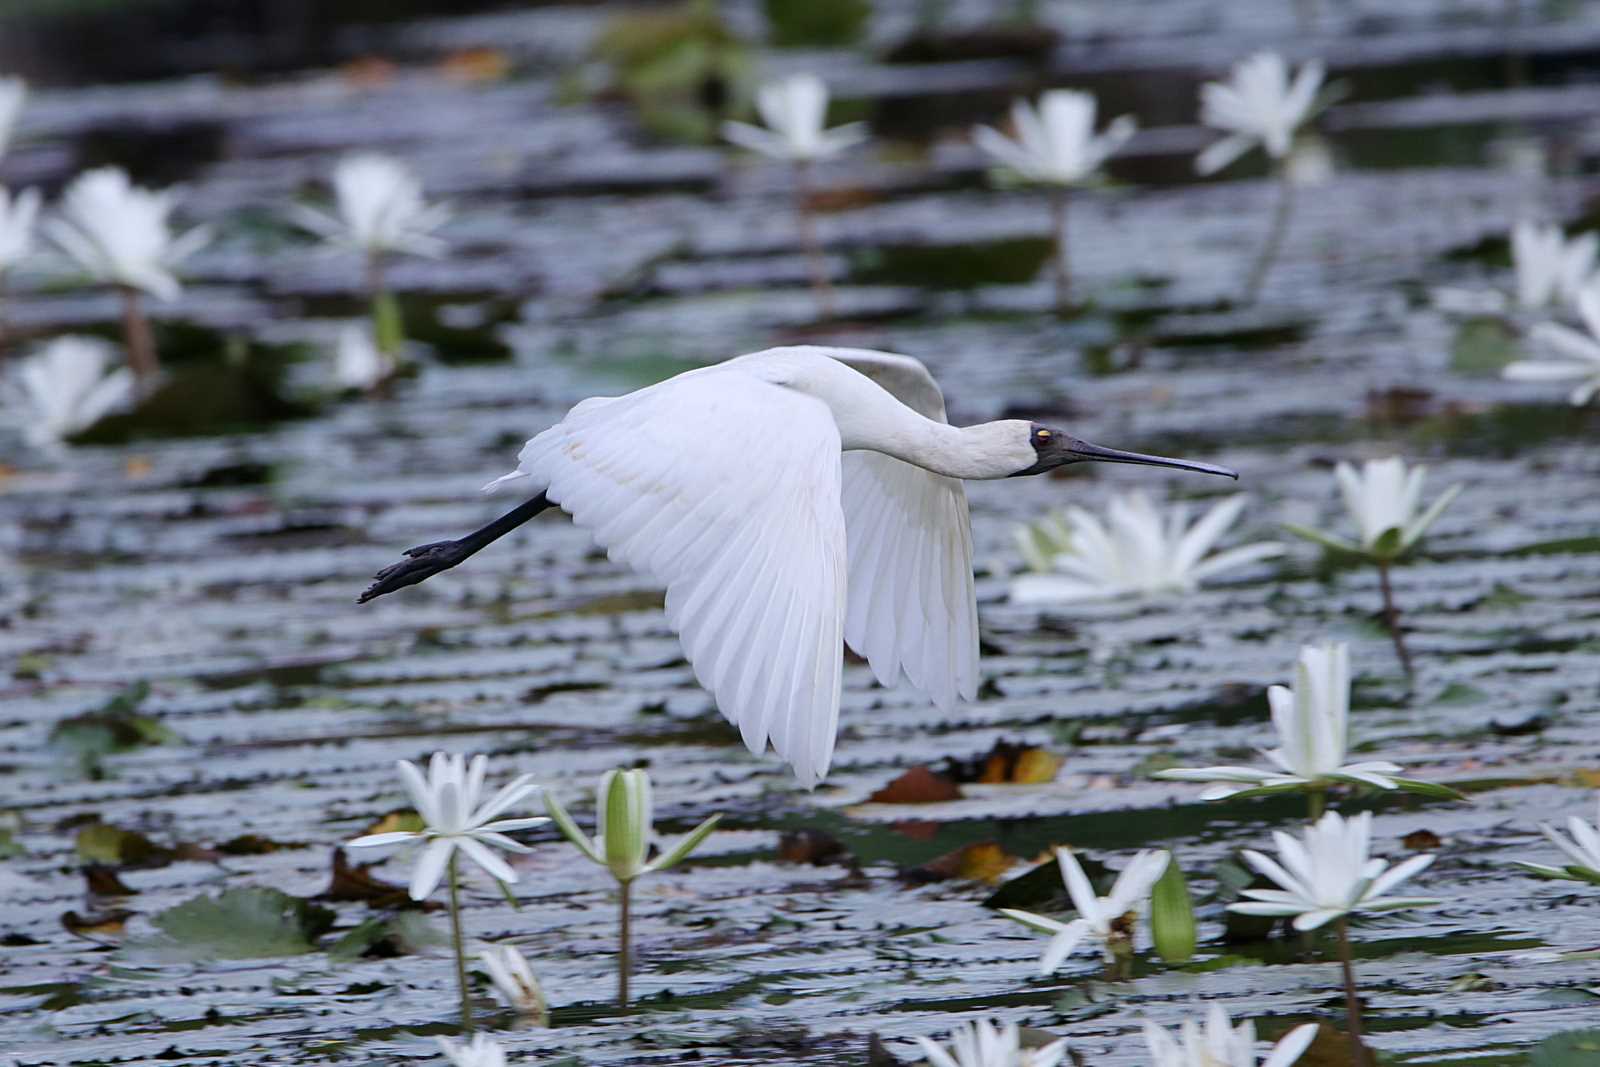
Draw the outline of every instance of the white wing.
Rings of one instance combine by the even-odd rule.
[[[626,396],[585,401],[558,424],[529,441],[519,457],[519,473],[536,483],[617,559],[664,583],[668,621],[679,634],[697,677],[755,754],[764,753],[768,740],[806,786],[824,777],[832,755],[840,699],[846,571],[844,518],[840,507],[841,438],[824,403],[727,365],[689,373]]]
[[[843,507],[847,532],[849,587],[845,635],[848,645],[866,658],[882,685],[897,685],[901,675],[941,707],[951,707],[958,697],[975,700],[978,681],[978,631],[968,507],[962,481],[924,470],[881,453],[852,451],[843,456]],[[946,416],[941,391],[923,363],[910,357],[856,349],[828,349],[829,354],[871,378],[920,415],[943,422]]]

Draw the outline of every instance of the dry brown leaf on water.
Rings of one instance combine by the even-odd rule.
[[[378,88],[387,85],[393,78],[397,70],[396,64],[389,60],[374,56],[367,56],[354,59],[344,64],[339,70],[340,79],[354,88]]]
[[[510,60],[503,51],[486,47],[477,47],[459,50],[446,55],[438,64],[439,73],[452,80],[465,83],[480,83],[500,81],[506,78],[511,68]]]
[[[69,933],[92,940],[120,936],[124,931],[126,920],[135,913],[127,909],[108,909],[81,915],[75,911],[68,911],[61,916],[61,924]]]
[[[914,884],[920,884],[956,878],[996,885],[1006,873],[1019,862],[1019,858],[1006,852],[996,841],[983,841],[966,845],[906,871],[905,878]]]
[[[351,864],[340,847],[333,851],[330,882],[327,889],[312,899],[363,902],[377,908],[428,907],[430,902],[416,902],[411,900],[407,887],[382,880],[371,873],[371,865]]]
[[[833,835],[822,831],[807,828],[795,831],[785,831],[780,838],[776,855],[780,862],[816,866],[836,864],[854,865],[854,859],[842,843]]]
[[[934,772],[924,765],[919,765],[906,771],[888,784],[868,797],[869,802],[892,804],[920,804],[937,803],[961,798],[962,794],[958,785],[949,777]]]
[[[999,741],[985,758],[977,781],[984,784],[1044,784],[1054,780],[1064,761],[1063,757],[1038,747],[1026,747]]]
[[[1425,828],[1409,832],[1401,839],[1406,848],[1416,851],[1430,851],[1438,848],[1441,843],[1440,837],[1432,831]]]
[[[88,893],[99,896],[121,896],[130,895],[135,892],[122,882],[114,868],[102,864],[92,863],[83,868]]]

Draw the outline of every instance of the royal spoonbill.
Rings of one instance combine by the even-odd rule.
[[[516,508],[462,539],[418,546],[377,575],[360,602],[412,585],[456,565],[552,505],[563,509],[616,559],[665,584],[666,613],[699,680],[756,755],[770,744],[808,787],[825,776],[835,744],[844,643],[865,657],[881,684],[905,680],[943,709],[978,690],[978,636],[969,515],[962,481],[1039,474],[1082,460],[1154,465],[1238,478],[1223,467],[1105,448],[1026,420],[1003,420],[962,428],[947,424],[941,390],[920,360],[878,351],[804,346],[769,349],[687,372],[620,397],[590,397],[522,447],[517,469],[484,487],[522,486],[535,495]]]

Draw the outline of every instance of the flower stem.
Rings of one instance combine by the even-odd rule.
[[[1248,277],[1243,294],[1243,303],[1250,304],[1255,302],[1268,270],[1278,254],[1287,231],[1293,204],[1293,189],[1287,159],[1277,162],[1278,197],[1268,234]]]
[[[1313,788],[1307,791],[1308,815],[1308,821],[1315,824],[1324,814],[1326,799],[1326,790],[1319,788]]]
[[[814,214],[810,206],[809,193],[809,160],[797,160],[795,164],[794,197],[800,241],[807,257],[814,292],[817,298],[820,316],[824,318],[833,317],[833,292],[823,251],[816,235]]]
[[[1414,674],[1413,664],[1399,624],[1399,613],[1395,605],[1390,577],[1390,561],[1380,559],[1377,563],[1380,588],[1383,600],[1383,612],[1385,621],[1398,657],[1408,678]]]
[[[138,384],[138,391],[141,396],[147,396],[159,368],[153,335],[149,322],[142,309],[139,290],[131,286],[121,285],[118,289],[122,299],[122,312],[124,340],[128,350],[129,363]]]
[[[1348,933],[1348,918],[1341,916],[1338,922],[1338,939],[1344,986],[1347,1016],[1347,1030],[1351,1046],[1353,1067],[1367,1067],[1367,1059],[1362,1039],[1362,1025],[1360,1007],[1356,993],[1351,950]]]
[[[450,896],[450,911],[456,970],[460,997],[461,1020],[463,1032],[470,1034],[474,1029],[466,971],[465,948],[460,915],[458,861],[458,852],[452,851],[448,867],[448,876]]]
[[[1052,189],[1051,202],[1052,232],[1054,243],[1053,271],[1056,309],[1059,313],[1067,311],[1070,303],[1070,270],[1068,240],[1066,231],[1068,202],[1068,190],[1066,186],[1056,186]]]
[[[620,920],[618,966],[618,1007],[626,1009],[629,1003],[629,984],[631,964],[631,880],[620,882]]]

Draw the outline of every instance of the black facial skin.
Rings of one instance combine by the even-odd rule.
[[[1033,423],[1030,432],[1030,442],[1034,448],[1036,459],[1035,464],[1011,476],[1025,476],[1041,474],[1068,464],[1091,461],[1159,466],[1227,477],[1237,480],[1237,472],[1217,465],[1138,453],[1103,447],[1071,436],[1059,430]]]

